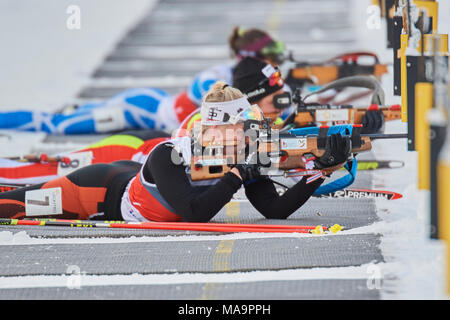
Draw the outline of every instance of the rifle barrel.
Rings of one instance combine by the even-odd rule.
[[[397,139],[408,138],[408,135],[403,133],[399,134],[384,134],[378,133],[380,134],[361,134],[361,136],[365,136],[370,138],[371,140],[380,139]]]
[[[372,140],[379,139],[399,139],[408,138],[408,134],[405,133],[389,134],[375,133],[377,134],[360,134],[361,137],[368,137]],[[315,134],[306,134],[305,137],[319,137],[319,135]],[[344,135],[347,137],[352,137],[349,135]],[[300,135],[297,136],[300,137]]]

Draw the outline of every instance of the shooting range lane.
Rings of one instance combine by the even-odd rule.
[[[181,300],[188,299],[187,292],[193,298],[199,297],[201,299],[235,300],[245,295],[255,300],[323,299],[327,300],[336,299],[349,300],[378,299],[378,290],[368,290],[365,279],[332,279],[330,280],[297,280],[275,281],[265,281],[238,283],[208,283],[209,292],[205,294],[205,283],[166,285],[127,285],[95,286],[85,286],[81,283],[82,290],[72,289],[65,287],[35,288],[21,289],[6,289],[0,290],[0,299],[25,300],[40,299],[44,300],[51,299],[66,300],[79,299],[102,300],[107,299],[122,300],[126,299],[133,300]]]
[[[349,1],[326,0],[319,6],[313,1],[245,1],[245,11],[243,1],[221,3],[213,1],[173,1],[161,0],[146,17],[142,20],[119,42],[117,47],[93,73],[93,82],[79,93],[80,99],[104,99],[128,88],[147,86],[158,87],[172,94],[181,92],[189,83],[189,79],[196,73],[217,64],[231,63],[227,41],[233,27],[240,25],[247,27],[257,27],[265,29],[277,36],[302,60],[324,60],[342,51],[342,47],[350,48],[355,42],[348,10]],[[318,21],[327,21],[319,26]]]
[[[102,244],[57,244],[2,246],[2,253],[0,260],[2,266],[0,276],[39,275],[63,275],[69,266],[76,265],[88,275],[142,274],[162,274],[181,273],[242,272],[272,270],[358,266],[372,262],[383,262],[378,246],[380,237],[373,235],[359,234],[361,235],[341,235],[317,237],[289,238],[243,239],[214,241],[140,242]],[[227,253],[226,261],[219,261],[221,253],[225,252],[223,243],[233,241],[233,250]]]
[[[380,236],[375,234],[343,234],[320,236],[283,237],[279,235],[242,238],[242,234],[228,235],[187,231],[100,229],[23,226],[0,226],[0,231],[9,231],[13,241],[2,241],[0,263],[0,280],[27,275],[39,282],[39,286],[18,286],[0,290],[0,299],[264,299],[380,299],[380,291],[367,286],[367,265],[384,261],[379,248]],[[356,44],[349,11],[350,1],[338,0],[323,0],[319,7],[316,1],[264,1],[248,0],[244,2],[236,0],[222,2],[195,0],[186,3],[180,0],[162,0],[127,34],[93,74],[91,83],[79,92],[79,99],[88,101],[106,98],[127,88],[147,86],[159,87],[172,94],[180,92],[189,82],[193,74],[213,65],[231,61],[228,56],[227,39],[234,25],[262,27],[283,40],[302,60],[323,60],[347,50],[355,49]],[[338,223],[348,228],[367,226],[377,221],[375,201],[370,199],[317,199],[313,198],[287,220],[265,220],[245,201],[231,202],[214,218],[213,222],[274,224],[330,225]],[[177,272],[216,274],[228,281],[200,280],[196,283],[120,284],[114,283],[115,275],[139,274],[174,277]],[[69,289],[66,284],[55,286],[42,275],[70,275],[68,267],[72,265],[78,266],[81,273],[81,290]],[[261,279],[242,282],[233,282],[238,271],[259,272],[264,275]],[[353,187],[372,188],[372,174],[360,171]],[[272,271],[292,269],[298,274],[298,279],[284,280],[270,277]],[[101,285],[83,285],[83,274],[90,275],[108,275]],[[359,277],[347,272],[347,276],[341,279],[333,270],[340,268],[360,268]],[[326,277],[301,278],[302,272],[315,271],[317,267]],[[183,241],[185,235],[210,236],[211,240]],[[154,239],[171,235],[171,241],[140,241],[142,235]],[[80,138],[80,143],[95,141],[97,136],[88,135]],[[46,141],[54,144],[65,142],[63,138],[49,137]],[[23,244],[32,240],[55,241],[47,244]],[[111,238],[111,243],[94,243],[97,239]],[[71,244],[57,243],[58,238],[75,241]],[[136,242],[127,242],[126,238],[135,236]]]

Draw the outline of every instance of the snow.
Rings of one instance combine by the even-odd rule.
[[[34,288],[51,287],[69,287],[75,284],[79,287],[96,286],[139,285],[157,285],[180,284],[203,283],[237,283],[261,281],[291,281],[295,280],[334,279],[366,279],[369,285],[377,278],[372,278],[370,265],[363,265],[357,267],[331,268],[292,269],[277,271],[266,271],[240,272],[232,273],[231,277],[229,273],[185,273],[163,274],[149,274],[143,275],[139,274],[123,275],[88,275],[81,273],[77,274],[54,276],[31,276],[9,277],[0,277],[0,289]]]
[[[245,232],[233,234],[217,235],[191,235],[169,236],[164,236],[160,237],[156,236],[141,236],[139,237],[133,236],[125,238],[112,238],[108,237],[90,238],[37,238],[31,237],[24,231],[14,233],[9,231],[0,231],[0,246],[13,245],[29,245],[52,244],[93,244],[116,243],[158,242],[175,242],[186,241],[190,242],[199,241],[220,241],[227,240],[250,239],[275,238],[299,238],[323,236],[333,235],[331,234],[319,235],[300,233],[249,233]]]
[[[429,239],[429,229],[428,196],[427,192],[417,190],[417,152],[406,152],[406,142],[402,140],[394,140],[389,143],[374,142],[374,148],[377,158],[401,160],[405,162],[405,167],[398,169],[374,172],[374,189],[390,190],[403,194],[403,198],[391,201],[376,200],[377,214],[382,220],[369,226],[358,228],[348,231],[354,233],[374,233],[382,235],[380,247],[386,263],[380,265],[380,271],[383,278],[390,281],[383,281],[382,294],[383,299],[448,299],[445,286],[446,273],[445,266],[446,257],[445,253],[446,247],[443,241]],[[407,125],[398,121],[386,124],[386,133],[405,132]]]

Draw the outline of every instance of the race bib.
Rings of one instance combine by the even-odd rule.
[[[60,187],[52,188],[35,190],[25,191],[25,208],[26,216],[37,216],[54,215],[58,215],[63,213],[62,206],[62,191]]]
[[[93,155],[93,151],[86,151],[88,152],[84,152],[74,153],[67,156],[66,157],[70,159],[70,163],[68,164],[61,162],[58,163],[58,170],[57,172],[58,176],[64,176],[78,169],[88,165],[92,164]]]
[[[126,123],[122,108],[117,107],[110,106],[112,107],[106,107],[93,109],[93,115],[95,126],[96,132],[109,132],[124,129],[126,124]]]

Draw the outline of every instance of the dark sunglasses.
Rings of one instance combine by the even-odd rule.
[[[292,98],[290,92],[284,92],[280,94],[274,95],[273,99],[273,103],[276,109],[280,109],[280,110],[284,109],[288,107],[292,104]]]

